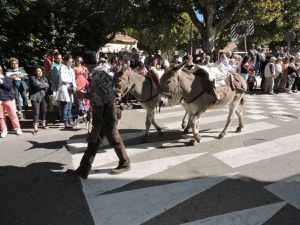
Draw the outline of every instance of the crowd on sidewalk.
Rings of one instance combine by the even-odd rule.
[[[85,93],[89,90],[89,82],[92,72],[84,64],[84,59],[80,56],[76,57],[74,61],[71,55],[68,54],[63,57],[56,48],[53,48],[45,58],[43,66],[37,66],[32,75],[27,74],[23,67],[19,65],[19,60],[16,58],[10,58],[9,62],[10,68],[5,71],[0,64],[0,122],[1,138],[7,137],[8,129],[6,123],[6,115],[10,118],[13,128],[17,135],[21,135],[20,119],[24,113],[28,110],[30,102],[34,113],[33,120],[33,134],[37,134],[39,127],[47,130],[47,110],[53,110],[57,113],[57,117],[64,125],[66,129],[71,129],[74,124],[74,108],[77,115],[85,115],[89,110],[91,104],[88,99],[77,98],[76,92]],[[297,92],[300,88],[300,50],[294,55],[288,55],[285,48],[281,48],[276,53],[267,52],[261,48],[257,48],[253,45],[248,54],[243,56],[235,53],[223,53],[218,51],[214,51],[209,55],[200,49],[193,56],[187,54],[180,56],[177,51],[173,54],[171,62],[167,58],[163,59],[160,51],[143,60],[137,51],[133,51],[130,59],[126,59],[119,54],[116,54],[109,57],[107,54],[100,54],[97,67],[112,75],[125,66],[126,67],[136,71],[139,75],[151,76],[156,84],[159,85],[159,70],[167,70],[179,64],[185,59],[187,62],[187,66],[200,65],[220,64],[240,74],[247,81],[249,94],[253,92],[255,88],[256,80],[258,76],[262,78],[261,87],[262,93],[269,94],[284,92],[292,93]]]

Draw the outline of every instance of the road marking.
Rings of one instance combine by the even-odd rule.
[[[277,106],[273,106],[271,107],[266,107],[269,109],[274,110],[272,111],[279,110],[286,110],[287,108]]]
[[[278,202],[280,203],[276,203],[262,206],[249,209],[247,209],[235,212],[228,213],[200,220],[182,224],[183,225],[220,225],[218,224],[227,225],[255,225],[262,224],[269,220],[273,216],[287,203],[283,202]]]
[[[79,139],[73,139],[68,141],[68,145],[70,148],[72,153],[76,153],[85,151],[87,147],[87,139],[85,138],[81,138]],[[125,133],[121,133],[123,131],[120,131],[120,134],[122,138],[123,141],[139,137],[143,137],[145,133],[144,131],[135,132]],[[109,143],[107,139],[105,137],[102,142],[102,145],[108,145]],[[150,130],[150,133],[154,133],[157,131],[155,130]]]
[[[248,115],[244,117],[251,119],[256,120],[268,119],[268,117],[267,116],[259,115]]]
[[[298,104],[299,106],[299,100],[285,100],[284,103],[293,104]]]
[[[173,105],[175,106],[167,107],[163,107],[161,108],[162,112],[175,109],[182,108],[183,110],[183,106],[181,105]],[[135,112],[143,113],[147,111],[144,109],[136,109]]]
[[[105,152],[98,151],[98,152],[93,163],[93,167],[99,167],[109,163],[115,162],[119,161],[115,153],[113,148],[109,148],[111,149],[105,149]],[[151,143],[151,146],[149,146],[149,143],[138,145],[134,148],[126,148],[127,153],[129,157],[139,154],[145,153],[146,152],[155,150],[156,148],[161,146],[162,142],[154,142],[156,143]],[[77,154],[72,154],[73,164],[74,168],[77,168],[83,155],[83,153],[79,153]]]
[[[160,119],[168,118],[173,117],[183,117],[185,115],[185,111],[178,111],[174,112],[170,112],[166,113],[155,114],[155,119],[159,120]]]
[[[245,108],[257,109],[261,109],[263,107],[260,105],[246,105]]]
[[[246,112],[254,114],[258,114],[263,113],[266,111],[256,110],[246,110]]]
[[[227,115],[223,115],[225,114],[222,115],[206,117],[201,117],[199,120],[200,124],[205,124],[218,122],[222,121],[226,121],[227,117]],[[181,128],[181,122],[177,121],[174,122],[166,123],[165,122],[163,126],[169,129],[176,129]]]
[[[279,106],[283,105],[280,103],[272,102],[269,102],[265,103],[266,105],[273,106]]]
[[[95,197],[88,197],[87,200],[90,205],[91,212],[93,216],[95,224],[116,225],[116,224],[129,225],[137,225],[141,224],[171,208],[188,199],[216,185],[237,174],[236,172],[217,177],[208,177],[180,182],[135,190],[103,195]]]
[[[279,138],[274,140],[246,147],[237,148],[213,154],[217,158],[233,168],[235,168],[256,162],[276,157],[282,155],[297,151],[300,149],[300,134],[295,134],[297,135],[292,135],[284,137]]]
[[[275,111],[271,113],[274,114],[279,114],[288,115],[292,115],[292,113],[284,111]]]
[[[298,103],[296,104],[288,104],[291,106],[297,108],[299,108],[300,104]]]
[[[298,209],[300,210],[300,175],[296,175],[280,181],[276,183],[265,186],[266,189],[292,205]]]
[[[82,182],[85,184],[85,191],[86,195],[92,196],[96,196],[123,186],[130,183],[140,179],[147,180],[147,176],[161,172],[167,170],[171,167],[173,167],[206,154],[207,153],[195,153],[197,154],[181,155],[159,159],[145,161],[131,164],[131,170],[125,173],[123,173],[117,176],[113,176],[106,173],[90,174],[88,179]],[[107,170],[112,168],[99,168],[102,170]]]
[[[185,111],[174,111],[176,112],[171,112],[165,113],[155,114],[155,119],[159,120],[160,119],[170,118],[175,117],[183,117],[185,115]],[[208,110],[207,113],[212,112],[228,112],[228,108],[224,108],[220,109]]]
[[[234,137],[248,134],[252,133],[256,133],[258,132],[276,128],[279,126],[272,124],[264,122],[257,122],[255,123],[246,124],[242,132],[238,133],[232,132],[230,132],[226,134],[226,138]],[[220,129],[213,130],[209,130],[209,134],[212,136],[204,136],[206,135],[205,132],[199,134],[203,135],[202,136],[200,143],[216,140],[215,138],[219,136],[217,135],[224,129],[222,128],[218,128]],[[164,143],[163,142],[162,146],[167,147],[174,147],[177,143]],[[185,138],[191,138],[194,136],[191,134],[187,134],[189,135],[184,135]],[[183,145],[180,143],[184,141],[187,139],[180,139],[179,138],[178,143],[179,144]],[[215,137],[214,135],[215,132]]]

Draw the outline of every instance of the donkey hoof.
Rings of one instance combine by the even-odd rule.
[[[240,133],[242,129],[241,127],[237,127],[236,132],[236,133]]]
[[[186,144],[189,146],[195,146],[196,145],[196,141],[193,139],[192,139]]]
[[[142,139],[142,143],[144,143],[148,141],[149,136],[144,136]]]
[[[201,138],[201,137],[198,133],[195,137],[195,140],[198,144],[200,142]]]
[[[224,133],[220,133],[218,138],[221,139],[225,138],[224,137]]]
[[[189,128],[187,126],[183,131],[184,134],[188,134],[189,132]]]
[[[156,131],[158,132],[158,136],[161,137],[164,135],[163,131],[161,130]]]

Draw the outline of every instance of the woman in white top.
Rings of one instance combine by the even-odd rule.
[[[278,93],[279,84],[281,80],[282,74],[282,58],[280,57],[278,57],[275,62],[275,69],[274,84],[273,91],[274,93]]]
[[[76,84],[74,71],[72,67],[73,59],[71,55],[67,55],[64,60],[66,65],[62,65],[59,71],[59,80],[58,89],[57,93],[56,100],[60,102],[60,107],[62,115],[62,118],[65,125],[65,128],[72,128],[73,124],[73,120],[71,110],[72,112],[73,94],[73,93],[76,89]]]

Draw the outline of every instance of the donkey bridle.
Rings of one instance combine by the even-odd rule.
[[[136,99],[137,101],[141,103],[148,102],[152,100],[159,95],[159,92],[156,93],[156,94],[145,100],[140,100]],[[130,93],[131,89],[135,86],[133,85],[131,86],[130,83],[131,85],[130,79],[130,75],[128,75],[128,86],[130,86],[132,87],[130,88],[127,87],[126,92],[123,93],[123,95],[126,95],[129,91]],[[144,77],[149,80],[151,84],[151,95],[153,91],[153,83],[152,79],[146,76]]]

